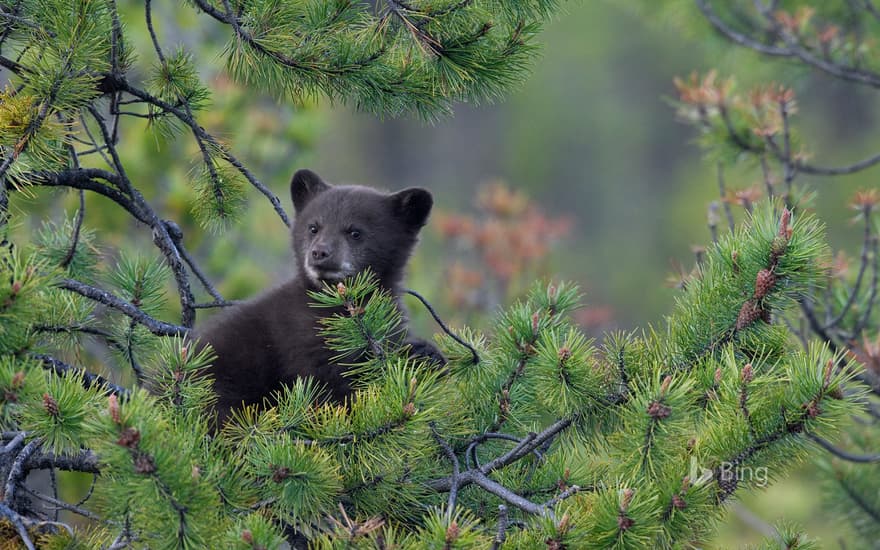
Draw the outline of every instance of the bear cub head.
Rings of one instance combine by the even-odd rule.
[[[432,196],[426,189],[410,188],[394,193],[383,193],[367,187],[348,185],[329,185],[312,171],[303,169],[296,172],[291,181],[291,195],[296,214],[292,231],[293,245],[299,275],[313,289],[320,289],[324,283],[334,284],[369,267],[378,276],[380,284],[387,289],[394,290],[402,278],[405,265],[416,242],[420,230],[426,223],[433,204]]]

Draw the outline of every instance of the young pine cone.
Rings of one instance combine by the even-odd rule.
[[[763,269],[757,273],[754,298],[761,299],[767,295],[774,285],[776,281],[775,275],[769,269]]]

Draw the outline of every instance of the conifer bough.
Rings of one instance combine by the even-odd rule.
[[[281,392],[272,408],[240,410],[219,435],[210,436],[211,382],[198,374],[211,361],[210,350],[193,354],[180,337],[143,334],[159,347],[144,371],[155,395],[136,389],[120,397],[79,373],[53,374],[15,352],[15,331],[3,333],[0,367],[7,490],[2,513],[34,541],[87,548],[127,544],[136,547],[280,547],[288,525],[315,548],[436,547],[463,548],[583,548],[668,546],[706,536],[731,495],[765,485],[757,470],[776,477],[808,450],[814,437],[827,438],[857,405],[845,361],[820,345],[801,352],[777,318],[807,290],[822,283],[827,252],[820,223],[805,213],[791,213],[777,203],[760,204],[750,221],[710,249],[699,272],[687,284],[664,328],[637,334],[612,334],[596,347],[567,318],[580,299],[576,288],[566,284],[536,286],[529,298],[501,313],[486,336],[467,329],[457,334],[477,351],[480,360],[448,335],[438,339],[450,362],[444,372],[408,358],[397,335],[400,319],[392,298],[367,273],[312,296],[317,306],[349,306],[325,322],[329,343],[341,354],[363,354],[365,361],[353,368],[358,394],[348,407],[320,403],[321,387],[306,379]],[[29,470],[49,467],[99,473],[90,500],[64,509],[106,521],[71,533],[41,519],[22,499],[33,491],[24,483]],[[27,339],[30,326],[44,322],[34,305],[72,297],[49,282],[52,277],[38,248],[24,260],[13,254],[3,265],[19,266],[8,276],[0,277],[0,302]],[[130,264],[119,268],[130,277],[152,271],[149,266]]]

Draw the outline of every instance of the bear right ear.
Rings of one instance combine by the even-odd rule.
[[[320,176],[308,169],[300,169],[293,175],[290,186],[291,197],[294,207],[297,212],[301,212],[309,201],[322,192],[330,188],[330,186],[322,180]]]

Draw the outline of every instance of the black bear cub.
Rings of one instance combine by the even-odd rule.
[[[218,395],[217,411],[219,424],[227,418],[231,410],[244,404],[259,404],[273,392],[301,377],[310,376],[324,383],[333,401],[340,402],[352,393],[349,381],[343,374],[347,367],[333,361],[335,353],[328,349],[319,333],[321,316],[332,315],[336,311],[311,307],[307,291],[322,289],[324,283],[335,284],[370,267],[382,286],[398,298],[405,265],[432,208],[432,195],[424,189],[411,188],[390,194],[359,186],[331,186],[310,170],[299,170],[293,176],[290,190],[296,214],[292,234],[297,271],[291,280],[249,301],[225,310],[196,331],[195,337],[213,347],[218,357],[208,371],[215,379],[214,388]],[[423,340],[407,340],[412,347],[411,353],[442,361],[442,357],[433,345]]]

